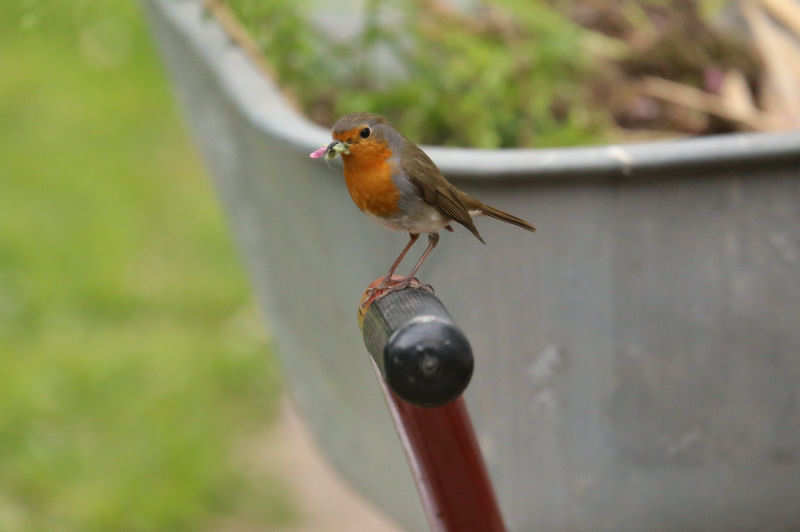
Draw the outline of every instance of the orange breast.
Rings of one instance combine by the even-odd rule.
[[[388,161],[392,151],[386,146],[375,142],[362,142],[351,147],[351,153],[343,157],[346,184],[353,201],[361,210],[380,217],[387,217],[397,213],[398,209],[398,192],[391,178],[392,168]]]

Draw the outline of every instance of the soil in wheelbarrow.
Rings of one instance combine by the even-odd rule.
[[[341,113],[371,110],[388,116],[408,136],[423,143],[488,148],[524,146],[538,147],[630,141],[666,137],[785,129],[800,126],[800,4],[795,0],[766,0],[742,3],[719,0],[496,0],[492,1],[436,0],[342,0],[330,3],[302,0],[294,2],[258,2],[251,0],[209,0],[208,7],[224,20],[233,37],[260,58],[261,63],[280,84],[289,98],[315,122],[329,127]]]

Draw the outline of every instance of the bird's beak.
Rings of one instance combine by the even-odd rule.
[[[347,143],[337,140],[336,140],[327,145],[316,150],[309,155],[312,158],[320,158],[324,156],[327,159],[332,159],[341,154],[349,154],[349,146]]]

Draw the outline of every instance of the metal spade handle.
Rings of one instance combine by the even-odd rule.
[[[360,317],[365,345],[371,355],[399,436],[403,444],[432,532],[501,532],[506,530],[462,395],[472,376],[474,361],[470,345],[462,331],[456,326],[440,300],[427,290],[419,288],[408,288],[387,295],[370,304]]]
[[[371,304],[364,316],[362,329],[366,346],[391,390],[406,401],[419,406],[440,406],[460,396],[467,386],[472,376],[474,361],[471,348],[465,335],[455,324],[443,305],[430,291],[420,288],[410,288],[391,293]]]

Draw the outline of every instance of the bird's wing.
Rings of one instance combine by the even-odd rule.
[[[402,169],[411,181],[418,189],[425,202],[436,207],[445,215],[469,229],[481,242],[485,243],[475,226],[467,206],[460,196],[467,197],[464,193],[459,194],[458,190],[446,180],[434,163],[423,151],[412,143],[408,142],[402,157]]]

